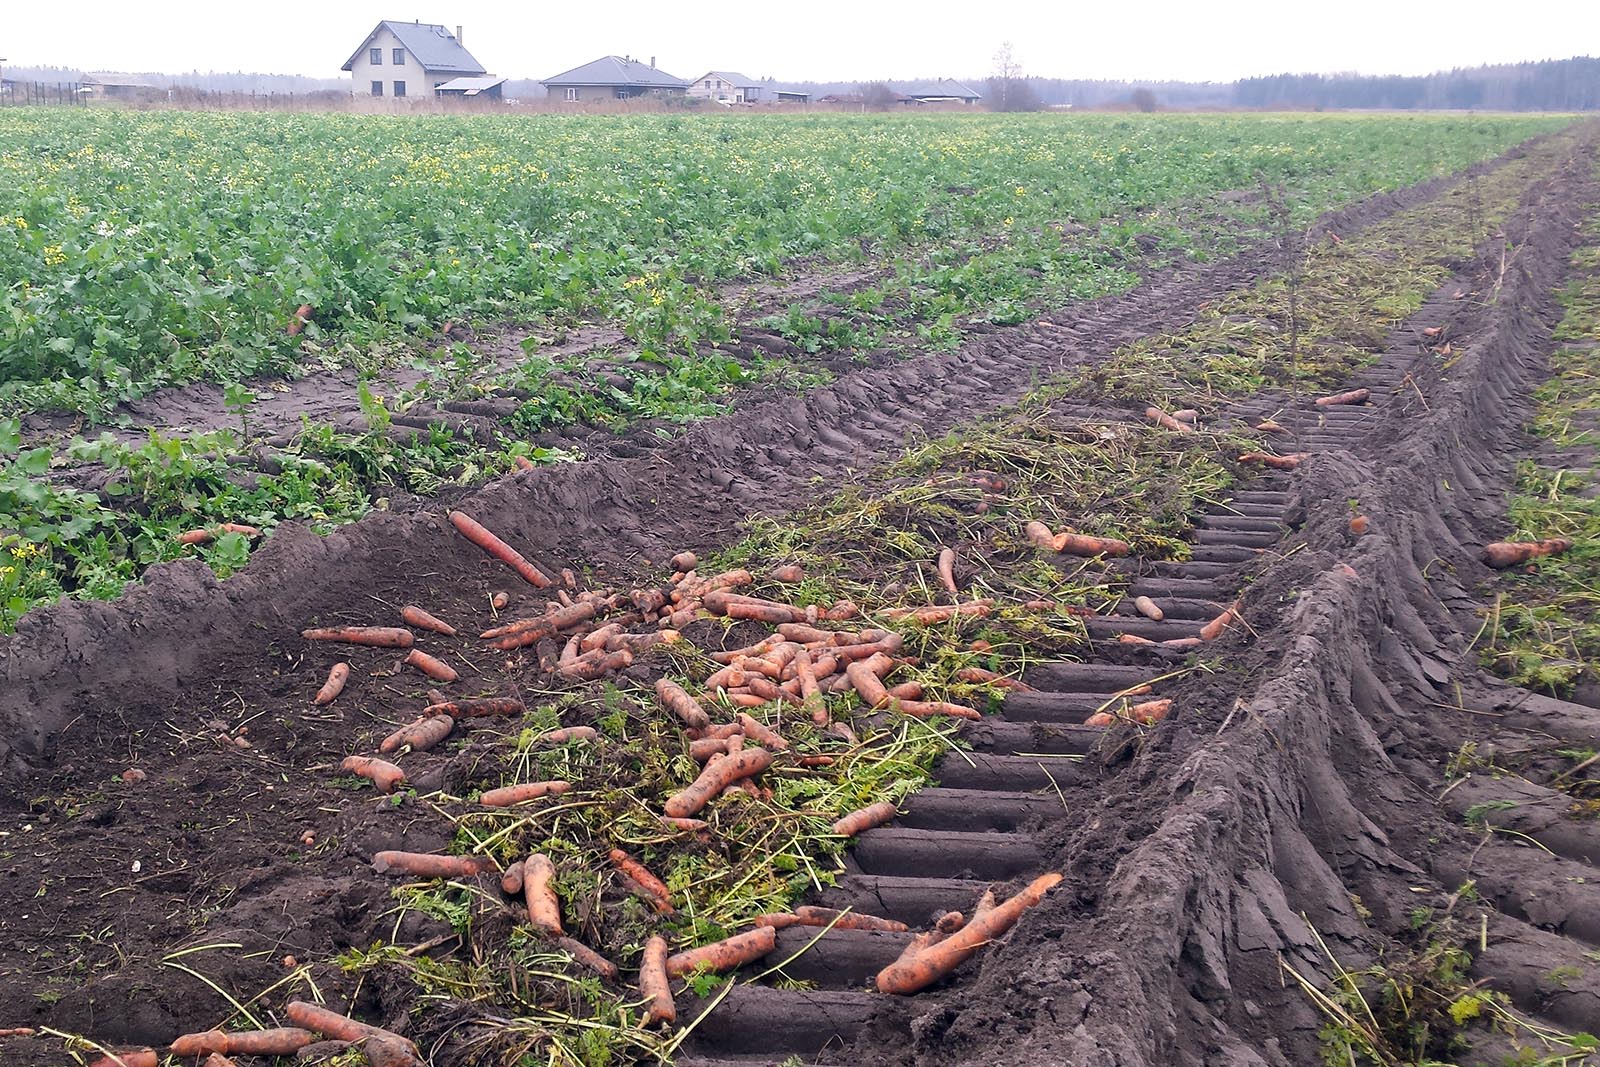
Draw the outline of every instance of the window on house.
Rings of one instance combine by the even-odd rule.
[[[579,98],[579,90],[575,87],[569,87],[564,90],[564,100],[571,102],[576,102]]]
[[[712,83],[711,79],[706,79],[704,83],[704,88],[708,89],[712,88]]]
[[[393,84],[393,96],[397,98],[402,98],[406,96],[406,81],[395,81]]]
[[[380,81],[372,81],[370,84],[370,92],[372,96],[377,97],[383,96],[383,83]]]
[[[383,50],[379,47],[374,47],[369,49],[369,61],[371,65],[383,65]]]
[[[404,66],[406,62],[405,55],[406,55],[405,48],[392,48],[392,65]]]

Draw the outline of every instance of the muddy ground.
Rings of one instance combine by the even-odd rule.
[[[1185,713],[1117,770],[1117,786],[1057,827],[1053,844],[1069,880],[962,989],[960,1007],[937,1006],[912,1025],[913,1043],[863,1048],[857,1063],[1310,1063],[1321,1021],[1279,965],[1325,973],[1310,927],[1352,968],[1399,941],[1419,891],[1437,895],[1479,842],[1437,802],[1443,761],[1467,732],[1494,730],[1499,720],[1439,706],[1496,709],[1507,699],[1479,678],[1468,642],[1479,622],[1477,546],[1498,534],[1519,425],[1557,313],[1553,301],[1584,205],[1594,203],[1592,131],[1582,154],[1531,191],[1500,245],[1461,272],[1479,299],[1452,311],[1464,358],[1417,380],[1419,399],[1398,396],[1359,444],[1321,456],[1297,472],[1304,547],[1267,570],[1249,594],[1252,642],[1239,635],[1234,671],[1184,692]],[[0,1026],[44,1025],[126,1043],[160,1042],[228,1011],[225,1001],[190,970],[241,996],[268,990],[284,976],[283,956],[315,959],[393,935],[388,884],[352,859],[382,847],[437,848],[410,809],[328,788],[323,772],[359,738],[387,731],[426,691],[379,652],[356,658],[362,699],[308,713],[303,696],[324,665],[308,663],[296,634],[305,624],[367,621],[374,610],[415,600],[479,606],[506,580],[432,510],[375,516],[323,539],[286,524],[225,584],[196,562],[162,565],[114,604],[70,602],[30,615],[0,647],[4,852]],[[625,585],[655,569],[668,550],[726,543],[741,519],[847,483],[917,434],[931,436],[1013,401],[1040,380],[1150,332],[1182,325],[1200,305],[1277,267],[1272,256],[1250,255],[1166,272],[1129,293],[973,339],[956,352],[861,371],[803,397],[762,401],[689,430],[672,448],[516,474],[457,501],[553,572],[566,565]],[[1340,213],[1322,224],[1347,234],[1443,190],[1432,182]],[[1540,968],[1554,948],[1535,937],[1519,957],[1512,934],[1497,974]],[[487,666],[464,684],[514,685],[532,702],[531,669],[492,680]],[[1349,499],[1360,499],[1375,528],[1359,540],[1348,533]],[[42,1043],[5,1054],[7,1063],[60,1063]],[[463,770],[442,757],[417,780],[421,789]],[[436,646],[474,668],[475,646],[465,638]],[[1582,1001],[1551,1012],[1564,1024],[1600,1014]],[[1429,322],[1419,316],[1392,340],[1402,348]],[[388,1005],[370,988],[361,1003],[381,1016]],[[242,945],[167,958],[175,948]]]

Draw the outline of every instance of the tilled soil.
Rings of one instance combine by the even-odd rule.
[[[861,880],[835,897],[921,918],[984,882],[1057,867],[1069,880],[950,991],[900,1002],[853,992],[886,950],[879,938],[828,947],[805,976],[828,987],[808,994],[746,986],[702,1027],[700,1054],[770,1061],[858,1042],[847,1058],[870,1063],[1314,1063],[1320,1018],[1281,968],[1326,975],[1313,928],[1343,965],[1358,968],[1403,936],[1419,898],[1433,905],[1471,870],[1491,911],[1477,965],[1525,1010],[1568,1028],[1600,1028],[1595,978],[1582,966],[1592,902],[1573,873],[1600,859],[1594,826],[1537,814],[1541,793],[1513,811],[1570,871],[1495,839],[1488,847],[1440,802],[1444,760],[1464,739],[1528,725],[1592,745],[1600,711],[1526,699],[1481,684],[1468,643],[1478,623],[1476,547],[1497,533],[1515,433],[1554,321],[1551,300],[1591,189],[1592,135],[1583,154],[1531,192],[1507,231],[1508,262],[1495,246],[1394,337],[1394,349],[1358,382],[1374,388],[1372,406],[1321,416],[1303,400],[1287,419],[1317,458],[1292,474],[1260,478],[1202,525],[1195,565],[1142,574],[1151,595],[1218,603],[1255,571],[1222,673],[1172,685],[1180,713],[1144,738],[1073,729],[1104,695],[1164,669],[1113,647],[1104,667],[1042,667],[1030,679],[1045,695],[1015,702],[973,736],[980,758],[912,801],[904,823],[867,834],[853,861]],[[336,804],[318,778],[349,745],[422,695],[377,654],[358,660],[371,698],[331,712],[302,712],[311,678],[296,633],[311,622],[366,621],[385,603],[482,601],[507,582],[434,513],[378,515],[326,538],[282,526],[238,577],[219,584],[200,563],[165,564],[115,604],[69,603],[26,617],[3,656],[8,825],[2,1025],[48,1025],[124,1043],[161,1042],[228,1007],[191,969],[241,996],[267,991],[285,973],[280,958],[429,935],[386,918],[389,885],[352,861],[381,847],[439,848],[409,809],[364,799]],[[1183,324],[1200,304],[1273,268],[1271,257],[1243,257],[1174,274],[1029,328],[986,335],[955,353],[863,372],[798,400],[777,401],[695,428],[666,452],[542,469],[503,480],[459,503],[551,571],[575,565],[616,581],[638,575],[669,548],[714,545],[751,512],[781,510],[823,473],[838,485],[919,433],[932,435],[1014,400],[1040,379],[1146,333]],[[1326,222],[1343,234],[1440,191],[1439,184],[1372,202]],[[1419,327],[1445,322],[1463,356],[1446,367],[1415,344]],[[982,838],[930,840],[918,804],[944,829]],[[1373,520],[1365,537],[1349,534],[1351,499]],[[1526,897],[1529,878],[1563,886],[1566,896]],[[56,1063],[42,1042],[6,1062]],[[171,958],[162,953],[194,945],[250,946]],[[340,843],[328,852],[300,844],[308,828]],[[362,1005],[380,1013],[391,1004],[369,989]],[[130,765],[149,775],[139,783],[112,779]],[[1065,806],[1044,818],[1035,793]],[[445,648],[472,667],[467,641]],[[1548,975],[1577,965],[1563,986]],[[1464,284],[1477,299],[1448,300]]]

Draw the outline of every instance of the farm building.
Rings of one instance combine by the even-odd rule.
[[[85,73],[81,82],[83,92],[92,98],[130,101],[163,99],[168,90],[147,77],[122,73],[104,72]]]
[[[460,77],[439,85],[435,90],[435,95],[444,98],[454,98],[492,100],[500,101],[503,97],[503,88],[507,79],[490,75],[475,77]]]
[[[942,103],[976,104],[982,99],[982,95],[963,83],[950,79],[905,83],[891,82],[889,86],[900,95],[903,103],[914,105]]]
[[[488,72],[463,46],[461,26],[453,34],[442,25],[386,20],[379,23],[340,69],[353,73],[353,94],[381,97],[431,96],[442,85],[462,77],[481,77]]]
[[[809,103],[812,96],[809,90],[772,81],[753,79],[740,74],[723,71],[711,71],[692,81],[687,90],[687,95],[726,104],[757,103]]]
[[[584,65],[543,80],[549,99],[571,102],[623,99],[645,96],[683,96],[687,91],[688,83],[656,68],[654,56],[648,64],[630,57],[606,56]]]

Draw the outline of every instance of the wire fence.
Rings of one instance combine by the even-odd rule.
[[[88,94],[81,83],[50,83],[15,81],[0,81],[0,106],[82,106]]]

